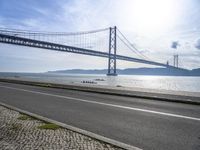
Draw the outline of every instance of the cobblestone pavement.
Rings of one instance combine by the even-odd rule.
[[[111,145],[105,143],[80,134],[66,129],[60,128],[55,130],[45,129],[38,129],[38,126],[45,124],[45,123],[39,120],[33,119],[22,120],[18,118],[23,115],[18,112],[14,111],[1,106],[0,107],[0,149],[3,150],[18,150],[24,149],[22,150],[36,149],[41,150],[45,149],[58,150],[64,149],[69,150],[119,150],[120,148],[115,147]]]

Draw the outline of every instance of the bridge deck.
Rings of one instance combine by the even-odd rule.
[[[3,43],[18,45],[32,47],[46,49],[54,50],[59,51],[74,53],[86,55],[101,57],[107,58],[109,57],[109,53],[92,50],[81,48],[70,46],[53,43],[42,41],[36,40],[20,37],[8,35],[2,34],[0,34],[0,42]],[[131,62],[135,62],[152,65],[166,67],[174,68],[176,67],[165,64],[153,61],[146,60],[142,59],[120,55],[116,55],[116,59],[121,60],[129,61]],[[113,56],[115,55],[111,54],[112,57],[115,57]]]

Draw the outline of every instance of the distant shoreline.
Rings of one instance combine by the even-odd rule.
[[[117,69],[117,74],[120,75],[134,75],[153,76],[188,76],[199,77],[200,75],[200,68],[189,70],[183,69],[179,69],[161,68],[129,68],[125,69]],[[38,74],[66,74],[87,75],[106,75],[107,73],[107,69],[71,69],[67,70],[59,70],[43,72],[33,73],[35,72],[0,72],[0,76],[9,76],[9,74],[13,76],[23,74],[28,75],[33,74],[37,75]]]
[[[164,76],[200,76],[200,68],[191,70],[179,69],[161,68],[128,68],[126,69],[117,69],[117,73],[120,75],[147,75]],[[73,69],[69,70],[65,70],[49,71],[45,73],[56,73],[73,74],[105,74],[107,73],[107,69],[98,69],[100,70],[90,69],[87,70],[83,69]]]

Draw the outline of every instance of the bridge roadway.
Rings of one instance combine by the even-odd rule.
[[[101,135],[147,150],[200,150],[200,106],[170,102],[165,102],[135,98],[109,95],[77,91],[62,89],[48,88],[0,82],[0,102],[37,114],[77,127]]]
[[[12,44],[16,45],[32,47],[37,48],[47,49],[52,50],[60,51],[73,53],[85,55],[94,56],[107,58],[109,57],[109,53],[96,51],[94,50],[85,49],[77,47],[70,46],[53,43],[31,39],[20,37],[15,36],[11,35],[1,34],[0,32],[0,43]],[[121,60],[133,62],[135,62],[152,65],[172,68],[177,69],[173,66],[157,62],[148,60],[140,59],[132,57],[117,55],[111,54],[112,57],[116,57],[116,59]],[[186,70],[182,68],[177,68],[180,69]]]

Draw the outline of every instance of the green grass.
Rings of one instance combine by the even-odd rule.
[[[51,123],[47,123],[45,124],[37,127],[40,129],[46,129],[55,130],[61,128],[61,127],[55,124]]]
[[[19,130],[22,126],[23,125],[19,123],[13,124],[15,123],[11,124],[11,125],[10,129],[15,130]]]
[[[33,120],[33,118],[27,115],[24,115],[24,114],[20,116],[16,119],[23,120]]]

